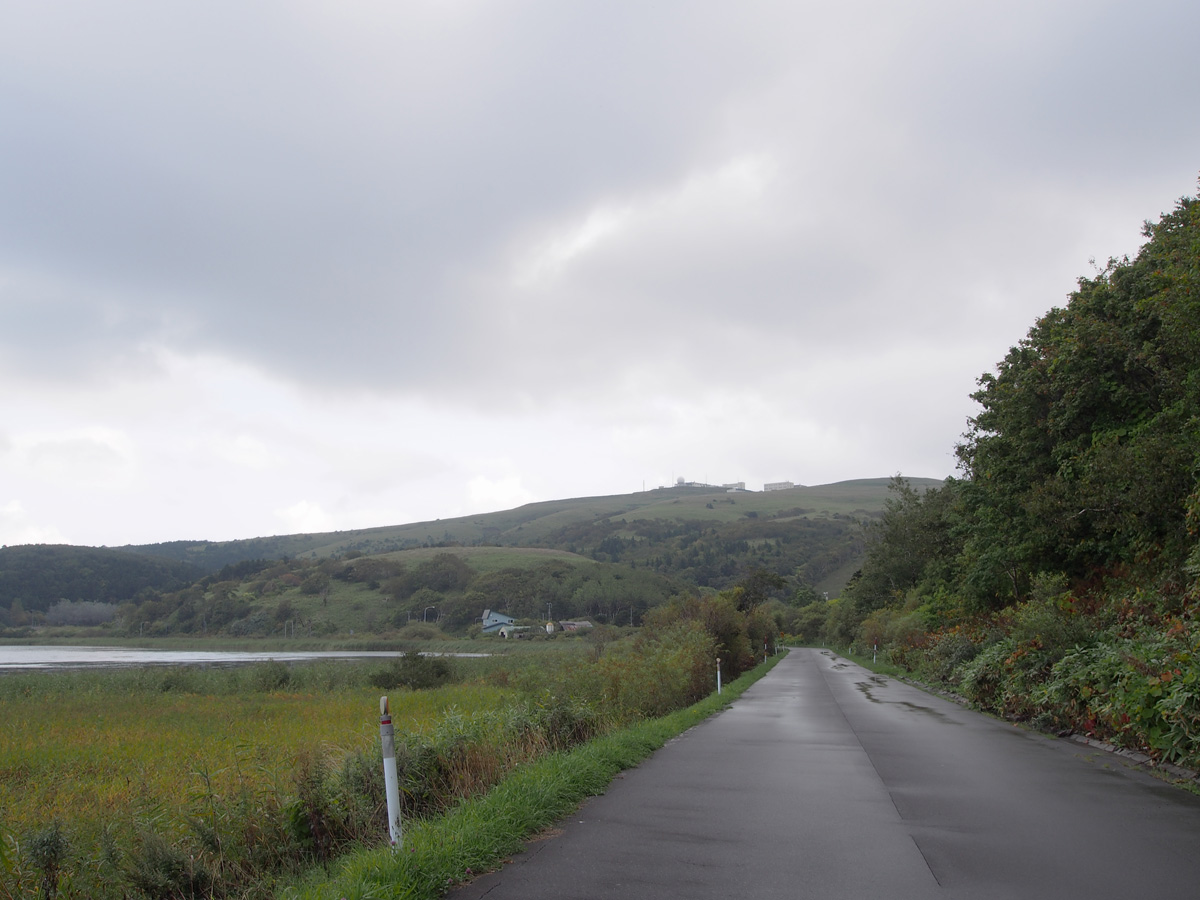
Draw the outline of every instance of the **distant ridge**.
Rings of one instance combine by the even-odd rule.
[[[228,541],[182,540],[142,545],[127,545],[114,549],[189,563],[211,574],[240,561],[308,556],[325,557],[353,552],[376,554],[430,546],[473,546],[486,545],[572,549],[558,539],[563,532],[602,522],[654,519],[727,523],[749,515],[776,516],[791,509],[811,518],[870,517],[882,511],[892,477],[854,479],[828,484],[769,491],[738,491],[732,494],[720,487],[679,485],[652,488],[641,492],[533,502],[508,510],[406,524],[352,530],[249,538]],[[942,485],[941,479],[907,478],[913,487],[922,490]]]
[[[263,569],[267,561],[330,563],[376,557],[383,567],[415,568],[448,552],[475,569],[519,570],[548,564],[611,566],[615,582],[653,577],[671,579],[680,588],[726,589],[761,569],[778,575],[797,588],[838,592],[860,565],[866,551],[863,525],[879,517],[889,494],[890,478],[872,478],[759,492],[680,484],[635,493],[534,502],[509,510],[446,519],[347,531],[260,537],[221,542],[182,540],[116,548],[34,545],[0,548],[0,620],[18,621],[27,613],[45,610],[61,600],[124,603],[173,592],[199,580],[202,593],[218,582],[237,583]],[[919,491],[943,484],[936,479],[907,479]]]

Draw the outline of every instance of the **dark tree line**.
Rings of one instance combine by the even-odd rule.
[[[59,601],[115,603],[125,601],[143,594],[175,590],[193,583],[203,573],[188,564],[100,548],[59,545],[24,545],[0,548],[0,606],[9,607],[18,599],[26,612],[44,612]]]

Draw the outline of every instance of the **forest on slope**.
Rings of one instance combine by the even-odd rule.
[[[104,548],[57,545],[21,545],[0,549],[0,624],[5,606],[12,612],[44,612],[52,605],[64,599],[97,603],[117,603],[189,586],[205,573],[192,564],[146,554],[122,553]]]
[[[925,678],[941,681],[987,710],[1059,730],[1073,730],[1142,749],[1165,761],[1200,766],[1200,419],[1200,200],[1188,196],[1157,222],[1145,224],[1145,242],[1135,259],[1110,260],[1104,271],[1081,279],[1065,307],[1050,309],[991,372],[978,381],[978,411],[957,450],[962,477],[923,493],[897,478],[884,516],[873,527],[867,559],[837,603],[807,606],[802,615],[809,638],[880,649]]]

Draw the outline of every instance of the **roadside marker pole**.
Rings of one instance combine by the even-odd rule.
[[[716,663],[716,672],[717,692],[719,696],[722,692],[721,669],[721,662],[720,658],[717,658]]]
[[[399,849],[402,845],[402,832],[395,750],[394,730],[391,719],[387,697],[383,695],[380,699],[380,731],[384,769],[386,798],[390,842],[393,849]]]

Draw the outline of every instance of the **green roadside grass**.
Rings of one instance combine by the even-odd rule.
[[[316,870],[299,883],[280,890],[279,896],[288,900],[370,900],[383,897],[410,900],[433,900],[474,875],[495,869],[507,857],[520,850],[527,839],[572,812],[586,798],[603,793],[616,774],[639,763],[671,739],[727,707],[782,658],[775,656],[727,685],[720,696],[715,693],[688,708],[603,736],[573,750],[551,754],[516,771],[484,796],[465,801],[444,816],[405,824],[402,850],[364,850],[335,862],[328,871]]]

